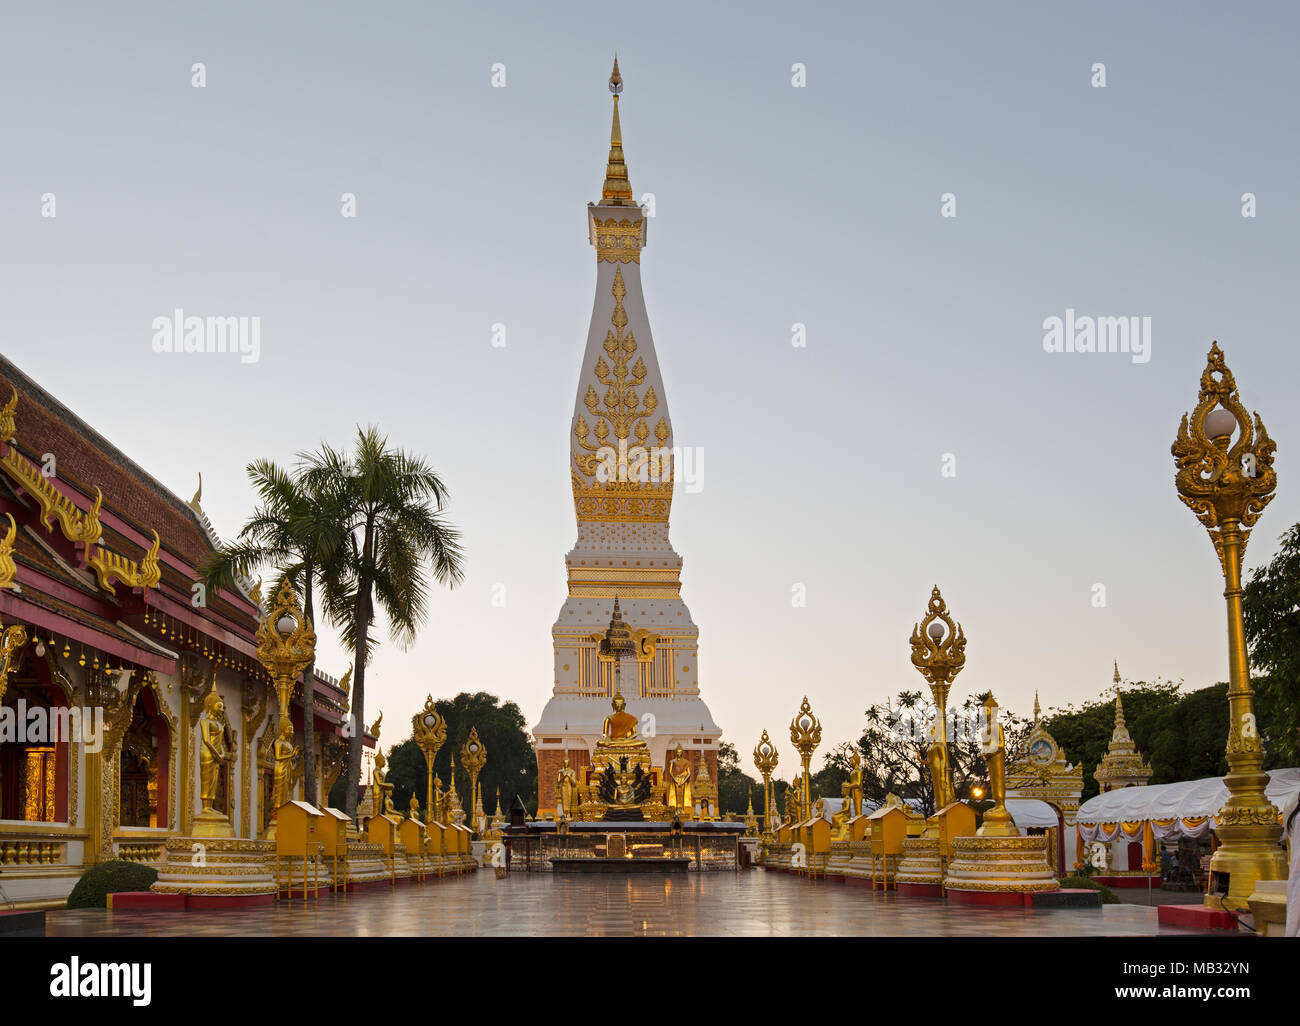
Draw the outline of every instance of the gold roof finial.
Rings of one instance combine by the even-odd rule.
[[[1035,696],[1035,700],[1033,710],[1034,722],[1036,723],[1040,719],[1041,711],[1038,692],[1036,689]]]
[[[1117,685],[1121,682],[1121,678],[1118,670],[1117,659],[1114,662],[1114,671],[1113,682]]]
[[[626,206],[635,206],[623,153],[619,112],[619,95],[624,87],[618,67],[617,57],[615,56],[613,69],[608,83],[610,91],[613,95],[613,111],[609,154],[607,164],[606,176],[602,190],[601,205]]]

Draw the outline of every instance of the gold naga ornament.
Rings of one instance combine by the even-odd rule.
[[[94,571],[101,588],[115,595],[114,580],[135,588],[156,588],[161,579],[161,567],[159,562],[160,536],[152,530],[153,542],[138,563],[109,550],[100,543],[103,531],[100,519],[103,492],[96,486],[96,498],[85,512],[59,491],[51,478],[21,454],[13,443],[16,437],[18,394],[15,387],[11,398],[0,411],[0,469],[39,505],[38,522],[49,532],[53,532],[56,524],[66,540],[76,547],[85,566]]]
[[[22,625],[16,624],[5,627],[0,621],[0,700],[7,690],[9,673],[14,669],[13,660],[17,653],[26,643],[28,639],[26,628]],[[16,566],[13,556],[13,550],[16,538],[16,523],[11,515],[6,514],[9,524],[9,528],[4,538],[0,540],[0,589],[8,588],[16,589]]]
[[[800,753],[803,769],[799,799],[799,808],[802,822],[810,818],[812,806],[810,787],[810,763],[813,752],[821,741],[822,727],[818,718],[813,715],[806,695],[801,704],[800,710],[792,720],[790,727],[791,742]]]
[[[964,666],[966,638],[962,626],[951,618],[937,584],[932,590],[925,618],[915,626],[910,639],[912,664],[929,684],[936,707],[936,717],[926,758],[934,791],[936,811],[955,802],[948,748],[946,706],[952,682]]]
[[[1243,612],[1242,562],[1251,531],[1278,484],[1272,461],[1276,448],[1257,412],[1253,423],[1239,397],[1235,380],[1216,341],[1212,344],[1201,379],[1197,404],[1190,415],[1183,414],[1171,451],[1176,463],[1175,484],[1180,499],[1206,528],[1222,567],[1227,605],[1230,721],[1226,752],[1229,771],[1224,780],[1230,796],[1216,816],[1220,845],[1211,858],[1211,887],[1204,900],[1208,907],[1244,910],[1258,880],[1278,880],[1287,878],[1286,858],[1278,843],[1282,830],[1279,811],[1264,794],[1269,775],[1263,771],[1264,749],[1255,717]]]

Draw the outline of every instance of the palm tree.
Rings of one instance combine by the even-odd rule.
[[[273,566],[302,596],[305,616],[312,621],[314,609],[314,586],[318,580],[333,580],[338,575],[328,568],[341,549],[342,531],[339,512],[330,505],[328,494],[317,492],[304,482],[302,473],[294,475],[270,460],[258,460],[248,465],[247,472],[261,502],[240,531],[235,542],[222,547],[199,569],[208,590],[233,587],[236,576],[247,577],[260,566]],[[304,669],[304,790],[307,803],[316,804],[316,774],[314,744],[314,661]],[[300,453],[300,464],[309,465],[313,458]],[[278,579],[271,592],[278,590]]]
[[[364,727],[365,667],[377,640],[371,632],[377,603],[385,615],[391,639],[402,650],[410,648],[426,618],[430,579],[452,588],[463,580],[463,556],[459,531],[441,516],[449,494],[441,479],[421,457],[391,447],[375,426],[358,430],[354,452],[349,456],[324,445],[304,469],[303,478],[308,490],[326,497],[330,507],[341,512],[342,540],[337,559],[328,569],[323,597],[330,620],[339,626],[344,643],[352,646],[354,657],[345,812],[353,820],[356,815]]]

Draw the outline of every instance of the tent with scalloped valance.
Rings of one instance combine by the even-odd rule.
[[[1217,827],[1216,814],[1229,798],[1229,792],[1220,777],[1172,783],[1121,788],[1095,796],[1079,807],[1077,820],[1080,836],[1087,842],[1097,841],[1138,840],[1148,822],[1155,838],[1160,840],[1202,836]],[[1300,768],[1270,769],[1266,795],[1278,809],[1294,808],[1300,792]]]

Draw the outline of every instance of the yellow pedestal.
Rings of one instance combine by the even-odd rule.
[[[1059,883],[1047,861],[1045,836],[993,837],[972,836],[953,839],[953,859],[948,866],[944,884],[948,890],[995,892],[1033,892],[1058,890]]]

